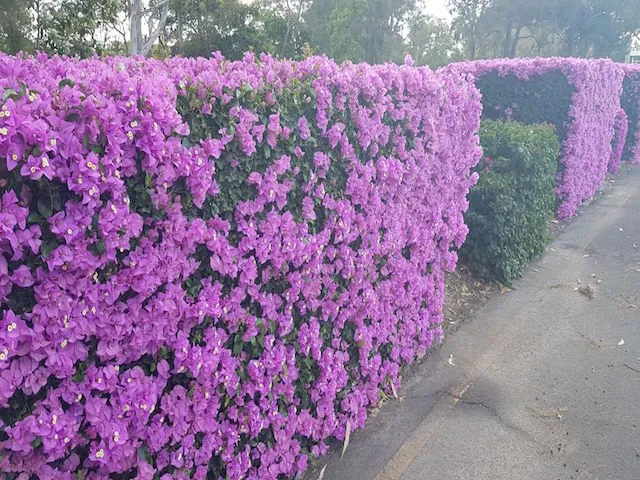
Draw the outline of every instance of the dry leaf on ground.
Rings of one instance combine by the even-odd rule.
[[[351,425],[350,420],[348,420],[346,426],[346,430],[341,457],[341,459],[344,455],[349,444],[350,438],[351,429]]]
[[[318,480],[323,480],[324,478],[325,473],[327,466],[326,464],[321,470],[319,475]]]

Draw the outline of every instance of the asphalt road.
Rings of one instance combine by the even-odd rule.
[[[549,245],[546,255],[528,269],[513,291],[494,298],[420,365],[404,384],[399,400],[386,404],[365,430],[354,434],[343,459],[336,450],[326,460],[325,480],[526,480],[570,479],[589,480],[640,480],[640,168],[625,167],[626,171]],[[310,479],[317,478],[317,471],[306,476]]]

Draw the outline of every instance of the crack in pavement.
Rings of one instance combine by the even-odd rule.
[[[528,440],[548,450],[549,450],[549,446],[539,441],[529,433],[521,428],[505,421],[497,411],[495,408],[488,405],[481,401],[470,401],[447,390],[446,390],[439,393],[445,394],[465,405],[472,406],[479,406],[486,410],[500,422],[505,427],[519,434]]]

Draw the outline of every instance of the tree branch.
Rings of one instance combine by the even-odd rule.
[[[154,31],[150,35],[148,39],[141,50],[140,55],[147,56],[156,40],[157,40],[165,25],[169,14],[169,6],[168,1],[165,1],[162,16],[159,21],[158,25]]]
[[[144,15],[151,12],[168,3],[170,1],[168,0],[161,0],[161,1],[141,11],[141,15]]]

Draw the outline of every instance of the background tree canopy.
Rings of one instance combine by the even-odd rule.
[[[640,0],[446,0],[451,19],[446,20],[428,15],[430,3],[439,0],[0,0],[0,49],[9,53],[38,51],[81,56],[136,53],[157,55],[209,56],[213,51],[221,51],[227,58],[238,59],[246,50],[265,51],[280,56],[298,58],[311,53],[328,55],[340,61],[399,62],[410,52],[418,64],[438,67],[460,59],[548,55],[598,57],[603,56],[623,60],[640,31]]]

